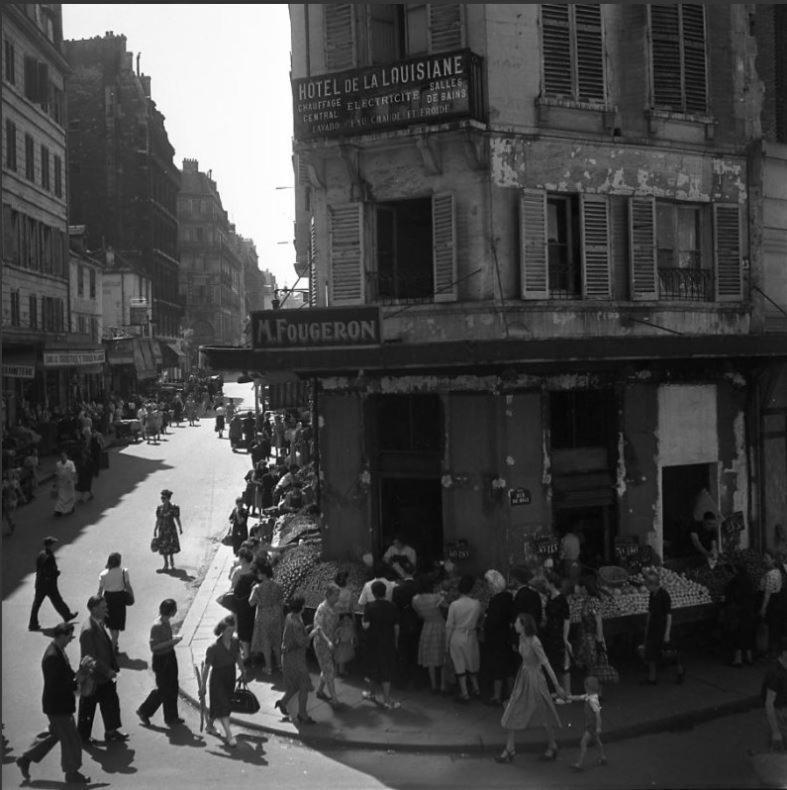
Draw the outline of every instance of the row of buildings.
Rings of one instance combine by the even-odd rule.
[[[185,159],[178,169],[162,114],[151,97],[151,82],[126,48],[126,37],[112,33],[86,40],[63,41],[61,4],[4,4],[2,10],[2,358],[3,426],[12,428],[27,409],[65,412],[73,404],[110,393],[127,394],[163,375],[176,380],[197,364],[199,343],[239,343],[244,336],[244,318],[250,311],[270,307],[277,292],[272,274],[260,270],[254,242],[238,233],[228,216],[212,173],[200,171],[197,159]]]
[[[335,557],[381,551],[398,531],[428,560],[460,554],[477,569],[507,566],[572,527],[581,529],[592,561],[611,564],[628,545],[645,543],[676,562],[690,553],[688,534],[699,506],[716,510],[724,522],[724,539],[745,547],[775,546],[787,513],[787,7],[776,4],[675,4],[291,4],[297,268],[309,277],[311,310],[284,317],[256,316],[252,350],[214,346],[204,350],[211,366],[295,376],[314,385],[325,551]]]

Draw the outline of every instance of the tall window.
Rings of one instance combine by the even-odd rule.
[[[84,296],[84,287],[85,271],[85,267],[79,264],[77,271],[77,296]]]
[[[10,320],[11,326],[17,327],[20,326],[20,294],[18,290],[12,290],[10,294]]]
[[[550,436],[552,449],[570,449],[606,446],[614,423],[614,398],[609,391],[599,390],[550,392]]]
[[[547,233],[548,247],[549,289],[553,298],[577,296],[581,293],[581,250],[579,224],[578,199],[573,196],[549,196],[547,200]]]
[[[652,85],[654,107],[671,111],[703,114],[707,112],[707,78],[704,5],[700,4],[678,3],[674,4],[653,4],[649,5],[650,19]]]
[[[6,166],[9,170],[16,171],[17,167],[17,130],[14,122],[7,119],[5,127],[6,137]]]
[[[62,185],[62,159],[56,155],[54,157],[54,192],[57,197],[62,197],[63,192]]]
[[[13,44],[6,38],[4,41],[4,76],[7,82],[11,84],[15,84],[15,49]]]
[[[35,179],[34,141],[32,136],[28,134],[25,134],[25,176],[30,181],[34,181]]]
[[[89,272],[89,295],[91,299],[96,299],[96,271],[92,268],[88,270]]]
[[[41,145],[41,186],[48,191],[50,188],[50,156],[49,149],[45,146]]]
[[[36,294],[29,294],[29,324],[30,328],[38,328],[38,302]]]
[[[604,55],[600,5],[570,4],[542,4],[542,28],[543,82],[545,95],[583,101],[603,102],[605,98]]]
[[[707,226],[703,209],[699,206],[663,201],[656,201],[656,241],[659,282],[659,292],[662,298],[693,301],[713,300],[713,275],[710,254],[703,255],[703,247],[710,243],[705,239]]]
[[[25,87],[24,85],[25,96],[31,101],[39,104],[46,105],[48,101],[49,87],[49,76],[47,64],[37,60],[29,56],[24,57],[25,73]]]

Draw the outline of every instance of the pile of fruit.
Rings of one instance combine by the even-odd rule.
[[[347,587],[350,591],[353,604],[357,601],[367,576],[367,570],[363,564],[350,562],[324,561],[318,563],[312,567],[302,581],[297,590],[297,594],[303,596],[306,608],[316,608],[324,599],[327,585],[333,581],[337,573],[344,571],[348,572]]]
[[[282,586],[284,600],[286,601],[295,595],[296,591],[303,583],[310,572],[319,562],[321,551],[321,545],[304,543],[285,551],[278,562],[273,567],[273,579]]]
[[[289,514],[284,514],[276,519],[273,529],[271,545],[276,548],[280,548],[304,542],[309,543],[315,543],[320,541],[320,528],[316,516],[300,512]]]

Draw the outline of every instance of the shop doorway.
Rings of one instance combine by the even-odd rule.
[[[580,539],[580,561],[583,566],[597,568],[610,562],[614,537],[614,528],[615,520],[612,513],[612,508],[608,506],[586,506],[582,507],[559,509],[555,511],[554,521],[556,534],[560,538],[570,530],[575,532]]]
[[[443,543],[442,490],[439,478],[421,478],[383,477],[381,481],[379,522],[381,543],[380,552],[384,552],[396,534],[402,534],[404,538],[417,552],[419,569],[430,568],[435,560],[442,558]]]
[[[694,553],[689,536],[690,528],[693,523],[693,510],[699,494],[704,488],[712,493],[711,464],[686,465],[663,467],[661,475],[662,493],[663,554],[665,559],[687,557]]]

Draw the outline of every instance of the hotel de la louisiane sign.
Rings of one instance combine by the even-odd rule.
[[[471,116],[471,73],[475,56],[469,50],[422,57],[383,66],[356,69],[292,81],[295,138],[300,140],[321,137],[357,135],[384,129]]]

